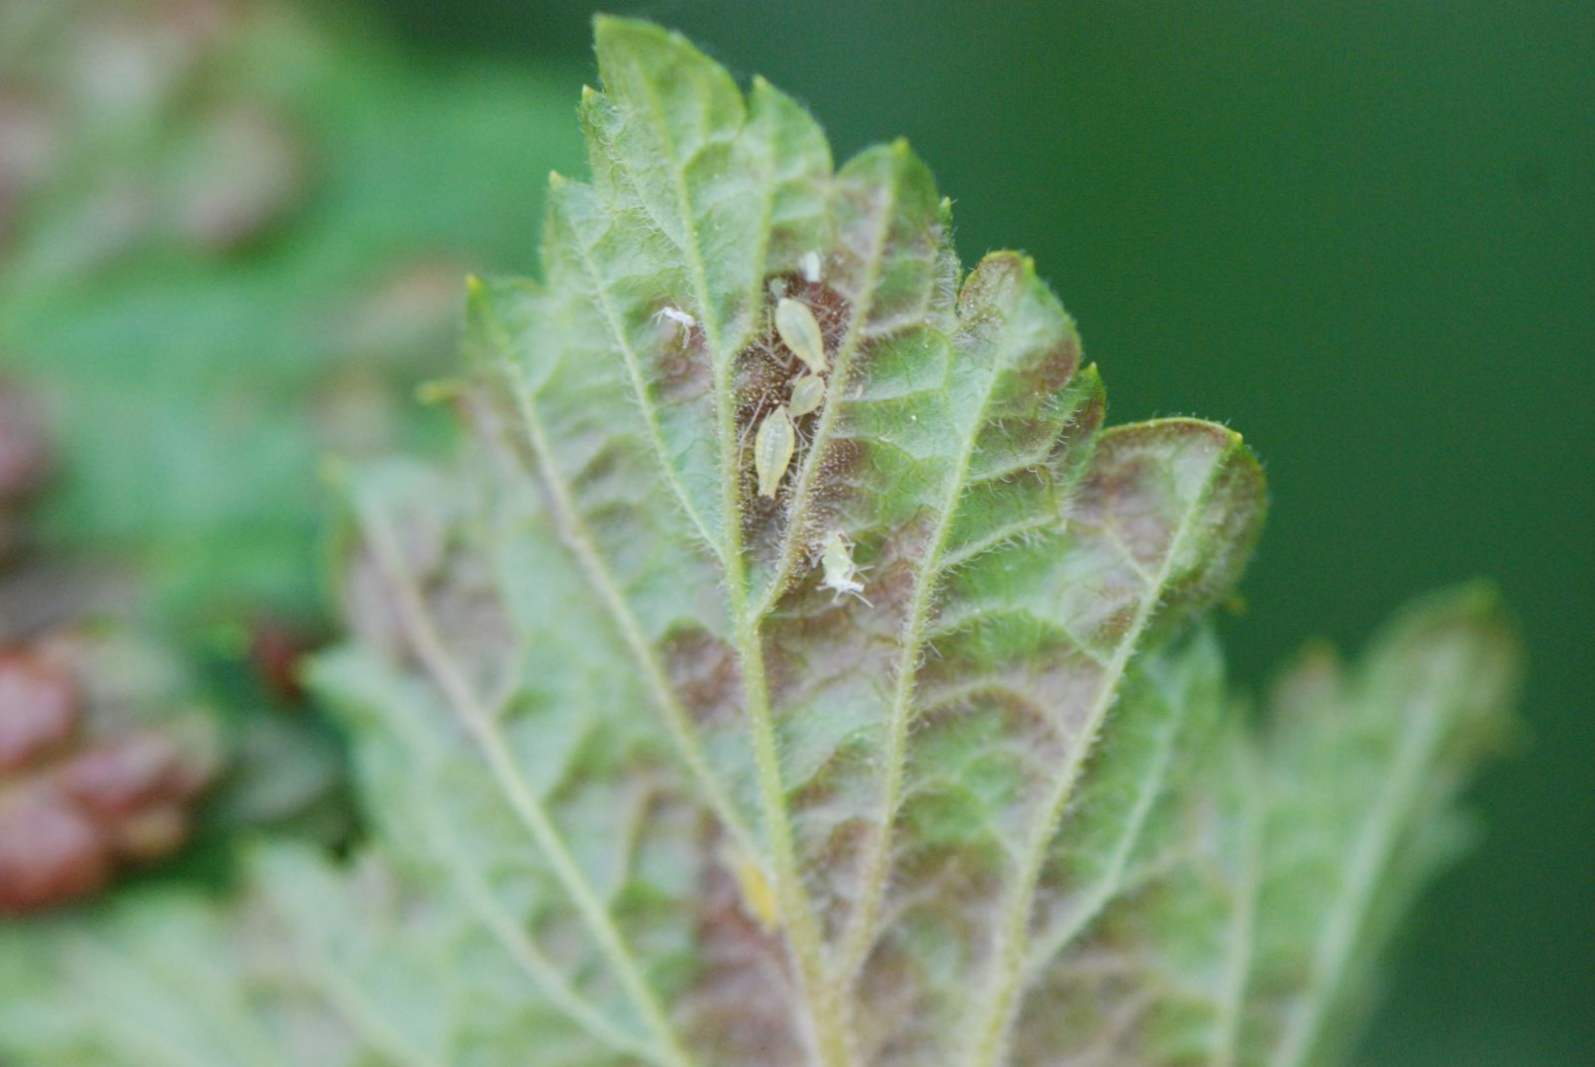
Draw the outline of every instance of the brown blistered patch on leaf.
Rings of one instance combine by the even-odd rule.
[[[694,984],[684,996],[680,1011],[698,1046],[710,1054],[716,1064],[778,1067],[798,1067],[808,1062],[805,1043],[790,1008],[792,998],[799,994],[779,932],[757,914],[743,887],[750,875],[734,868],[750,861],[711,830],[704,835],[704,861],[697,894],[698,904],[695,938],[699,970]]]
[[[660,400],[668,403],[683,404],[701,401],[710,396],[714,385],[713,369],[710,365],[702,327],[694,317],[672,304],[662,302],[648,317],[660,338],[653,364],[657,370],[656,386]]]
[[[678,630],[666,637],[661,648],[661,656],[671,685],[696,722],[722,728],[732,724],[740,713],[742,693],[735,652],[728,644],[700,628]]]
[[[1236,580],[1259,536],[1266,511],[1266,490],[1261,468],[1237,434],[1222,427],[1190,419],[1168,419],[1119,428],[1104,434],[1093,470],[1075,502],[1070,518],[1087,528],[1129,568],[1117,576],[1129,585],[1144,585],[1152,578],[1162,579],[1166,601],[1183,607],[1171,619],[1205,608]]]
[[[491,561],[471,539],[462,514],[447,504],[453,499],[438,480],[408,470],[397,471],[389,484],[376,484],[358,505],[357,532],[348,537],[343,592],[351,622],[361,630],[369,643],[406,669],[419,669],[435,651],[428,647],[434,643],[484,701],[499,698],[515,668],[512,661],[516,644]],[[414,620],[422,612],[429,625],[422,630]]]

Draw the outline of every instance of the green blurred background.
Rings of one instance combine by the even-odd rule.
[[[926,0],[890,4],[673,0],[608,6],[679,27],[740,75],[763,74],[807,103],[827,127],[839,155],[905,133],[956,201],[959,245],[966,257],[1013,244],[1032,252],[1081,324],[1089,353],[1102,364],[1118,418],[1195,412],[1241,428],[1269,466],[1275,500],[1269,528],[1245,588],[1250,609],[1227,626],[1238,677],[1252,684],[1311,631],[1354,646],[1402,599],[1474,574],[1494,575],[1521,616],[1532,656],[1526,744],[1487,776],[1477,795],[1487,823],[1480,847],[1436,887],[1414,922],[1365,1056],[1377,1064],[1587,1064],[1595,1054],[1595,458],[1595,7],[1566,3],[991,3]],[[590,5],[549,0],[387,0],[378,6],[416,47],[530,63],[586,59]]]

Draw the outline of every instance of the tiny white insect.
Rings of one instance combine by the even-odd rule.
[[[690,314],[676,307],[667,305],[659,309],[654,316],[655,321],[665,320],[690,331],[698,324],[696,318]]]
[[[842,532],[834,530],[827,534],[822,547],[821,564],[823,572],[822,587],[833,590],[836,600],[843,595],[852,595],[868,606],[872,606],[869,600],[863,596],[863,585],[857,578],[861,572],[852,559],[852,544]]]
[[[796,437],[795,429],[785,405],[780,405],[763,420],[755,436],[754,449],[755,472],[758,484],[758,495],[774,498],[795,451]]]
[[[781,340],[814,374],[824,374],[828,368],[821,329],[811,309],[804,303],[784,296],[778,301],[775,313],[775,325]]]
[[[822,264],[819,252],[814,249],[804,253],[800,261],[801,271],[806,281],[811,284],[819,283],[822,278]]]
[[[817,410],[822,405],[825,395],[825,380],[813,374],[805,374],[794,383],[788,406],[790,415],[795,418],[809,414]]]

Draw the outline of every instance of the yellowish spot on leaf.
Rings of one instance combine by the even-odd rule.
[[[779,902],[769,880],[759,865],[746,855],[738,853],[728,858],[728,863],[737,883],[745,910],[765,931],[774,931],[780,927],[781,921]]]
[[[775,313],[775,324],[782,342],[815,374],[824,374],[828,368],[822,332],[812,310],[803,302],[784,296],[778,301]]]

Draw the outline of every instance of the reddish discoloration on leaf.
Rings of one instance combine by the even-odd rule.
[[[657,311],[652,318],[665,338],[659,347],[655,363],[658,373],[656,380],[659,398],[663,402],[680,404],[701,401],[712,392],[714,380],[701,326],[695,324],[689,327],[662,317]]]
[[[715,1062],[757,1064],[773,1067],[799,1067],[807,1062],[804,1041],[796,1029],[790,1001],[799,994],[781,938],[748,913],[733,875],[720,859],[725,849],[710,834],[703,853],[708,857],[701,876],[696,939],[699,969],[697,981],[684,997],[682,1011],[702,1048],[714,1050]]]
[[[735,653],[726,643],[701,629],[679,631],[667,637],[661,650],[666,672],[682,702],[698,722],[722,725],[735,724],[741,713],[741,688]]]

